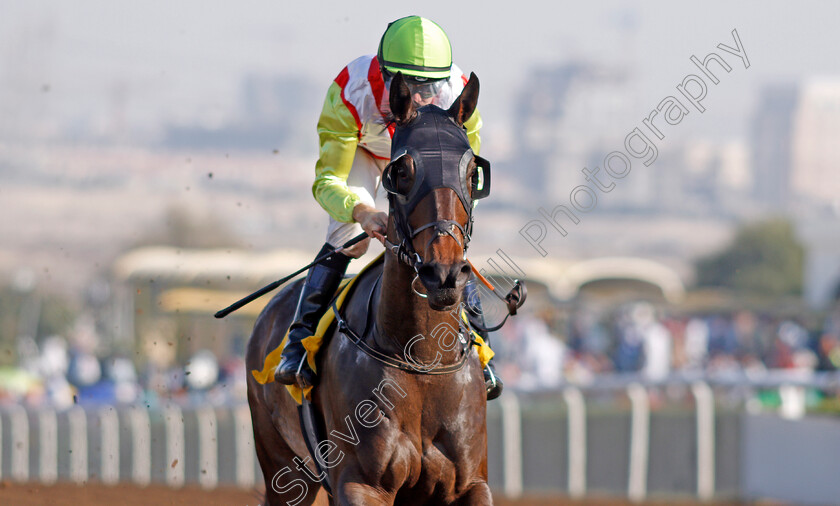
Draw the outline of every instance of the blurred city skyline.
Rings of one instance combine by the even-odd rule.
[[[317,117],[321,97],[332,79],[347,62],[358,55],[373,53],[386,23],[409,12],[385,2],[363,9],[336,2],[325,4],[254,2],[239,4],[192,2],[117,3],[85,0],[71,5],[60,2],[4,2],[0,31],[0,81],[3,85],[1,131],[6,138],[45,140],[64,134],[100,137],[113,142],[143,143],[160,136],[167,125],[187,125],[213,128],[238,119],[242,82],[250,76],[280,76],[304,80],[319,98],[308,103],[308,116]],[[840,74],[840,64],[831,51],[840,41],[831,21],[840,13],[838,5],[811,3],[809,9],[780,2],[706,3],[698,8],[661,1],[638,4],[619,2],[592,4],[541,2],[524,3],[513,11],[492,5],[472,6],[431,1],[418,13],[438,21],[450,35],[456,62],[466,71],[475,71],[482,79],[482,109],[485,113],[488,136],[504,131],[516,110],[512,95],[527,87],[533,71],[571,61],[589,61],[634,75],[622,92],[633,104],[629,112],[637,115],[692,67],[690,55],[703,56],[737,28],[755,65],[748,75],[735,76],[708,97],[709,111],[686,127],[684,135],[702,134],[713,138],[744,138],[759,86],[774,81],[792,82],[816,76]],[[315,132],[310,124],[295,127]]]
[[[387,3],[363,9],[342,4],[315,5],[251,2],[238,6],[195,2],[123,4],[87,0],[72,4],[45,1],[26,3],[3,2],[0,23],[0,193],[0,207],[8,219],[0,227],[0,274],[7,280],[25,268],[64,288],[79,288],[94,271],[105,270],[122,250],[160,238],[174,209],[183,209],[204,221],[203,230],[229,232],[246,249],[292,247],[306,250],[318,246],[325,216],[309,193],[317,147],[315,124],[328,83],[350,59],[373,52],[386,23],[409,12]],[[570,191],[586,182],[581,169],[598,167],[607,152],[622,147],[625,137],[689,74],[703,74],[689,58],[719,52],[733,67],[728,73],[711,63],[721,83],[709,86],[702,114],[694,110],[676,127],[670,128],[652,167],[637,167],[577,225],[568,222],[569,236],[549,236],[543,245],[554,259],[638,256],[664,262],[690,281],[692,259],[724,246],[737,223],[780,213],[801,221],[816,213],[822,219],[803,228],[818,261],[809,267],[812,278],[830,280],[836,273],[830,229],[836,218],[833,136],[836,129],[840,63],[830,51],[840,40],[832,25],[840,7],[824,4],[708,3],[699,8],[667,2],[586,4],[535,2],[522,4],[514,11],[490,5],[473,6],[431,1],[418,13],[438,21],[450,35],[456,63],[482,78],[483,154],[494,161],[494,194],[478,215],[475,252],[488,253],[501,245],[521,255],[537,254],[518,232],[531,220],[539,219],[538,208],[568,203]],[[734,45],[732,30],[737,29],[751,67],[718,49],[718,44]]]

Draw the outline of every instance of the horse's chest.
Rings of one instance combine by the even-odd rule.
[[[434,420],[425,420],[422,427],[416,424],[416,430],[408,430],[404,427],[398,432],[392,433],[392,443],[388,451],[380,452],[372,457],[378,460],[377,465],[384,469],[383,484],[387,488],[409,490],[420,495],[433,494],[454,494],[473,479],[476,471],[482,460],[483,438],[474,439],[470,436],[475,431],[465,431],[462,416]]]
[[[349,456],[333,473],[337,475],[354,476],[374,487],[395,493],[402,503],[408,504],[419,498],[426,498],[425,503],[449,503],[455,497],[459,497],[469,485],[486,478],[486,441],[484,393],[478,361],[472,359],[465,368],[454,375],[430,376],[392,374],[365,382],[360,381],[336,383],[331,391],[343,391],[345,398],[358,399],[358,405],[352,409],[348,404],[331,416],[332,429],[347,433],[351,426],[359,432],[350,445],[337,441]],[[336,356],[349,357],[353,349],[339,350]],[[353,364],[358,370],[368,365],[363,357],[361,364]],[[352,377],[348,372],[334,377]]]

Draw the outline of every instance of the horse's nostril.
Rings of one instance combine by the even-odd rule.
[[[463,268],[466,263],[459,263],[449,266],[446,278],[443,285],[448,288],[455,288],[463,284],[467,279],[467,275]]]
[[[438,276],[436,274],[436,269],[434,265],[430,264],[424,264],[419,268],[417,272],[420,278],[426,283],[436,281],[440,281]]]
[[[455,265],[452,271],[455,279],[453,280],[455,286],[461,286],[466,283],[469,278],[471,272],[471,268],[468,262],[464,262],[459,265],[461,266]]]

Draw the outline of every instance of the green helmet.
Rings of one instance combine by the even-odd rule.
[[[428,19],[417,16],[408,16],[397,20],[389,24],[379,44],[378,57],[383,73],[387,72],[393,74],[399,72],[422,81],[449,78],[452,62],[451,46],[448,37],[440,26]]]

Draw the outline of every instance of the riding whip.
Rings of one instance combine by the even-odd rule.
[[[322,255],[309,264],[285,277],[271,283],[251,294],[239,300],[227,307],[215,313],[214,317],[218,319],[222,318],[260,297],[274,290],[286,282],[320,262],[343,249],[348,248],[368,237],[367,233],[363,232],[362,233],[329,252]]]

